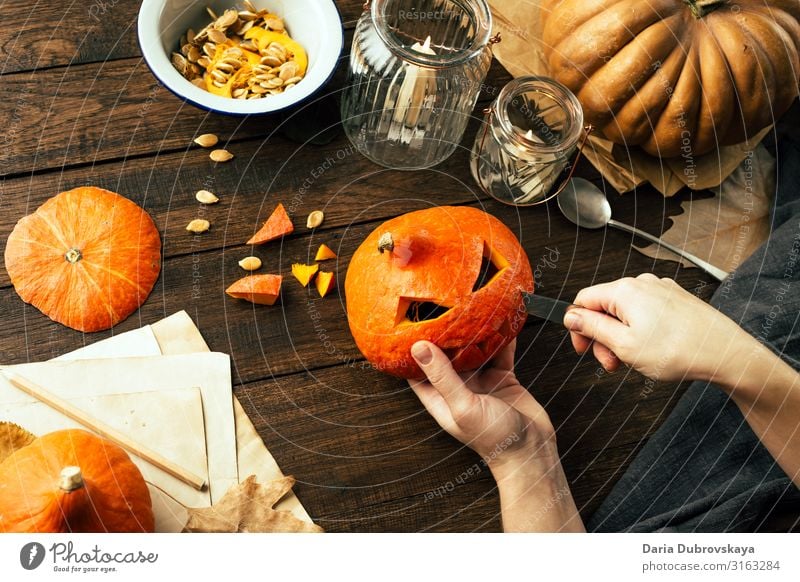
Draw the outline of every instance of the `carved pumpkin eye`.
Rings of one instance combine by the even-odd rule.
[[[484,241],[484,248],[481,266],[475,282],[472,288],[473,293],[487,286],[505,270],[509,267],[509,262],[498,252],[491,248]]]

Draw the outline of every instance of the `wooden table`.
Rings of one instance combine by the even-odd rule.
[[[519,234],[536,272],[539,293],[569,299],[583,286],[646,272],[673,278],[706,299],[714,289],[711,279],[695,269],[681,269],[671,262],[654,262],[632,249],[630,236],[617,231],[580,231],[561,217],[555,205],[513,210],[478,194],[468,172],[467,152],[477,129],[477,119],[465,134],[464,148],[433,170],[410,173],[384,170],[355,153],[341,132],[327,146],[302,145],[284,137],[309,112],[300,110],[266,119],[238,119],[209,114],[183,103],[155,81],[140,57],[135,34],[138,3],[98,0],[88,3],[38,3],[32,16],[29,1],[9,0],[0,4],[0,109],[4,123],[0,163],[0,236],[4,241],[17,220],[60,191],[89,183],[119,192],[148,209],[164,238],[163,274],[144,307],[112,331],[119,334],[184,309],[193,317],[212,349],[232,355],[236,393],[285,472],[297,476],[296,492],[314,518],[329,531],[499,531],[499,501],[492,477],[476,455],[440,430],[402,381],[376,373],[365,365],[347,329],[342,284],[350,256],[362,239],[382,221],[409,210],[444,204],[467,204],[486,208]],[[576,357],[561,326],[530,319],[520,337],[518,377],[546,407],[556,425],[565,468],[583,516],[589,516],[682,393],[681,386],[660,383],[651,389],[636,372],[605,374],[591,358]],[[338,292],[324,299],[287,277],[280,304],[269,309],[225,297],[224,288],[243,274],[236,262],[251,251],[244,243],[280,200],[292,210],[297,232],[282,242],[256,248],[268,272],[289,274],[291,263],[309,261],[322,241],[338,251]],[[42,360],[110,336],[112,332],[83,335],[55,323],[17,298],[4,269],[0,274],[0,352],[5,365]],[[611,198],[615,217],[657,234],[668,228],[668,216],[680,212],[678,198],[666,200],[649,188]],[[219,134],[236,157],[231,163],[215,165],[191,140],[206,131]],[[340,0],[348,48],[362,0]],[[325,210],[325,224],[313,234],[304,227],[306,214],[315,209]],[[183,229],[193,218],[207,218],[213,225],[208,233],[194,237]],[[200,207],[193,194],[204,187],[222,198],[216,207]],[[489,91],[508,82],[508,74],[495,63],[486,82]],[[335,95],[344,78],[345,58],[329,90]],[[596,178],[587,165],[580,173]]]

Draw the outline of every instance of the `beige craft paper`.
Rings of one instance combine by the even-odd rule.
[[[727,146],[692,159],[690,172],[684,159],[675,159],[664,162],[637,149],[628,150],[600,137],[592,136],[589,140],[590,147],[585,148],[585,155],[609,183],[619,192],[626,192],[648,181],[660,192],[666,196],[671,196],[685,186],[697,190],[710,188],[719,185],[743,160],[752,146],[746,144],[738,146]],[[526,75],[547,75],[548,70],[541,46],[540,0],[489,0],[493,17],[495,31],[502,34],[502,42],[493,47],[494,55],[514,77]],[[770,129],[766,129],[751,142],[756,145]]]
[[[96,354],[102,353],[110,357],[129,357],[164,354],[171,355],[194,353],[208,353],[209,349],[202,336],[187,313],[183,310],[151,325],[116,336],[60,357],[69,359],[79,353],[81,357],[92,357]],[[276,461],[264,444],[238,400],[234,396],[233,403],[236,431],[239,473],[243,478],[255,474],[259,482],[266,482],[284,476]],[[291,492],[275,506],[280,510],[291,511],[295,516],[309,522],[313,521],[294,493]],[[164,509],[175,513],[175,520],[180,522],[178,529],[169,531],[180,531],[186,518],[185,510],[173,503]]]
[[[201,394],[205,427],[208,464],[209,492],[212,503],[221,498],[231,485],[238,483],[236,451],[229,358],[226,354],[208,353],[172,356],[130,357],[124,358],[49,362],[11,366],[11,370],[64,398],[75,398],[117,393],[159,391],[198,387]],[[0,378],[0,402],[19,397],[20,391],[9,384],[4,378]],[[161,427],[160,439],[167,441],[174,436],[174,426],[168,423]],[[176,479],[166,476],[178,485],[185,486]],[[158,451],[160,446],[147,444]],[[109,420],[110,416],[103,415],[103,420]]]
[[[242,479],[250,475],[256,475],[258,481],[262,483],[280,478],[283,474],[273,456],[267,449],[252,423],[236,397],[233,398],[236,425],[239,474]],[[164,354],[208,352],[209,349],[198,329],[184,310],[152,325],[151,328]],[[290,492],[275,507],[279,510],[290,511],[298,518],[308,522],[312,522],[310,517],[294,493]]]
[[[71,403],[97,418],[101,418],[111,426],[142,444],[158,451],[162,456],[207,479],[207,461],[205,447],[205,430],[199,388],[160,391],[155,398],[153,393],[141,392],[103,395],[66,399]],[[179,503],[189,507],[201,507],[211,505],[208,490],[202,492],[180,482],[132,454],[132,459],[140,469],[149,486],[153,502],[156,530],[160,532],[180,531],[185,521],[176,521],[175,503],[162,492],[167,491]],[[46,404],[32,400],[20,392],[20,398],[0,401],[0,418],[10,419],[35,434],[44,434],[57,430],[85,427],[61,414]],[[164,438],[163,426],[173,426],[169,440]]]

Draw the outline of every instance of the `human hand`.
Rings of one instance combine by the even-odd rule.
[[[554,428],[545,410],[517,380],[513,370],[516,341],[512,341],[495,358],[490,366],[482,370],[459,374],[455,372],[447,356],[431,342],[416,342],[412,348],[412,355],[428,379],[408,382],[428,411],[445,431],[481,455],[498,483],[505,531],[583,531],[583,525],[571,494],[558,456]]]
[[[579,307],[568,310],[563,323],[569,329],[573,345],[578,353],[583,354],[591,347],[596,358],[606,370],[612,371],[619,367],[620,361],[624,362],[650,378],[667,381],[688,379],[713,380],[723,371],[727,360],[752,338],[730,319],[700,299],[686,291],[671,279],[660,279],[651,274],[643,274],[635,278],[626,278],[584,289],[578,293],[573,303]]]
[[[504,465],[524,458],[533,457],[541,460],[544,469],[558,462],[554,429],[544,409],[517,380],[513,370],[515,342],[513,341],[497,355],[489,368],[460,374],[456,373],[446,355],[431,342],[417,342],[412,348],[412,355],[428,378],[424,381],[409,380],[409,384],[427,410],[445,431],[478,453],[493,471]]]

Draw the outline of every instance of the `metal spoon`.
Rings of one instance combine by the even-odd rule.
[[[648,240],[661,246],[691,262],[720,281],[727,277],[728,273],[691,254],[652,235],[636,228],[612,219],[611,207],[604,193],[599,190],[593,183],[581,178],[572,178],[570,182],[558,196],[558,206],[566,218],[578,226],[593,229],[601,228],[607,225],[617,228]]]

